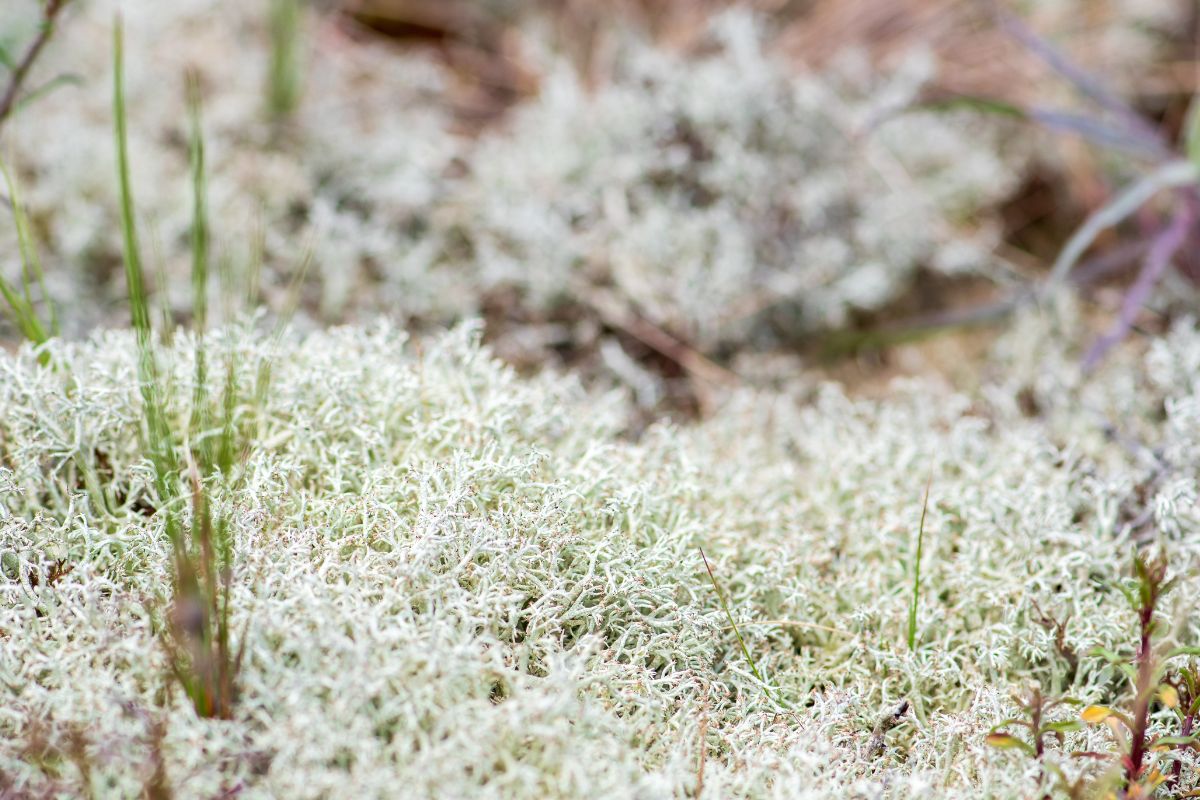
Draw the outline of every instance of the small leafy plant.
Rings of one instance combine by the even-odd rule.
[[[1020,750],[1042,764],[1042,785],[1047,793],[1058,788],[1073,798],[1085,796],[1082,779],[1070,783],[1060,768],[1044,759],[1049,741],[1056,739],[1060,747],[1067,732],[1080,730],[1085,725],[1104,725],[1111,731],[1116,747],[1116,752],[1074,751],[1069,756],[1107,762],[1116,761],[1117,798],[1148,797],[1164,784],[1177,788],[1183,777],[1183,762],[1176,757],[1168,770],[1162,762],[1164,755],[1190,750],[1200,752],[1200,734],[1196,730],[1200,706],[1200,669],[1194,665],[1172,666],[1181,657],[1200,654],[1200,647],[1161,646],[1156,640],[1161,620],[1157,618],[1163,598],[1175,587],[1177,579],[1168,577],[1168,560],[1161,554],[1151,557],[1135,553],[1132,579],[1118,586],[1137,618],[1137,643],[1131,656],[1098,647],[1090,653],[1116,667],[1128,680],[1132,696],[1124,708],[1093,704],[1082,709],[1078,719],[1047,721],[1049,712],[1063,705],[1082,705],[1075,698],[1046,698],[1038,686],[1015,699],[1023,715],[1000,722],[985,739],[991,747]],[[1171,711],[1179,726],[1176,731],[1155,732],[1152,728],[1154,707]],[[1025,728],[1027,739],[1014,734],[1012,727]]]
[[[1177,584],[1177,578],[1167,578],[1167,560],[1161,555],[1148,559],[1139,554],[1135,556],[1133,582],[1119,586],[1138,618],[1138,642],[1132,657],[1099,648],[1092,652],[1117,667],[1128,679],[1133,696],[1130,707],[1124,711],[1095,704],[1084,709],[1080,717],[1089,724],[1104,724],[1109,728],[1118,747],[1125,797],[1143,796],[1175,777],[1158,769],[1154,754],[1187,749],[1199,750],[1200,735],[1192,733],[1200,701],[1194,698],[1196,675],[1191,671],[1169,675],[1172,661],[1182,656],[1200,655],[1199,647],[1159,647],[1154,640],[1161,622],[1156,617],[1163,597]],[[1152,734],[1151,729],[1151,710],[1155,705],[1175,711],[1181,725],[1179,732],[1172,734]],[[1181,702],[1186,699],[1188,706],[1181,708]]]
[[[1021,716],[1007,719],[997,724],[986,737],[986,744],[999,749],[1016,749],[1039,761],[1040,772],[1039,783],[1044,792],[1043,797],[1048,797],[1054,788],[1065,789],[1072,798],[1083,788],[1069,782],[1059,767],[1044,760],[1048,743],[1054,740],[1061,748],[1066,733],[1082,729],[1084,724],[1075,718],[1049,719],[1054,711],[1064,706],[1074,706],[1081,705],[1080,701],[1067,697],[1054,698],[1045,696],[1039,686],[1030,686],[1024,693],[1014,695],[1014,701],[1021,712]],[[1015,734],[1013,728],[1025,729],[1024,737]]]

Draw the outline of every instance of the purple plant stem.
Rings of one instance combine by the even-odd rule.
[[[991,8],[1005,30],[1031,52],[1068,81],[1088,98],[1116,115],[1136,138],[1142,141],[1146,148],[1160,157],[1169,157],[1170,151],[1160,132],[1153,127],[1127,104],[1086,71],[1073,63],[1046,39],[1035,32],[1021,20],[1003,8],[997,0],[984,0],[985,4]]]
[[[1108,123],[1102,119],[1081,114],[1044,108],[1032,107],[1027,112],[1029,118],[1050,130],[1074,134],[1097,145],[1120,150],[1146,158],[1161,159],[1168,154],[1159,139],[1148,137],[1142,130],[1134,131]]]
[[[1186,202],[1181,204],[1168,225],[1154,236],[1136,280],[1124,297],[1118,318],[1110,330],[1095,343],[1084,358],[1083,365],[1086,372],[1092,370],[1110,349],[1125,337],[1131,329],[1138,313],[1175,255],[1186,241],[1190,229],[1196,221],[1196,213],[1191,204]]]

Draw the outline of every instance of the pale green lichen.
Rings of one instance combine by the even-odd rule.
[[[984,747],[983,735],[1012,710],[1008,692],[1031,682],[1093,702],[1116,702],[1119,683],[1112,666],[1084,657],[1074,675],[1056,654],[1052,633],[1036,622],[1035,607],[1068,620],[1066,642],[1075,652],[1128,646],[1132,617],[1114,585],[1126,572],[1144,465],[1102,435],[1058,445],[1052,423],[926,384],[899,384],[886,402],[857,401],[832,385],[801,397],[736,392],[710,421],[691,427],[654,426],[635,442],[621,438],[619,398],[590,396],[562,378],[520,379],[480,349],[470,327],[415,348],[387,326],[367,330],[347,328],[266,346],[246,327],[214,333],[207,349],[215,360],[233,357],[247,399],[261,359],[273,358],[273,384],[262,408],[246,399],[238,414],[254,425],[234,475],[213,485],[212,499],[231,521],[236,543],[233,628],[247,640],[241,699],[232,722],[200,720],[166,678],[152,611],[168,583],[169,549],[153,506],[153,478],[142,449],[133,334],[107,333],[83,344],[50,343],[53,367],[41,367],[31,350],[0,358],[0,539],[5,553],[0,600],[0,775],[20,792],[80,790],[70,758],[42,768],[26,746],[37,729],[65,750],[70,732],[83,730],[98,796],[134,796],[148,780],[157,757],[178,797],[204,797],[237,787],[247,797],[664,797],[692,792],[705,730],[705,797],[941,796],[1024,797],[1033,791],[1037,766]],[[1192,496],[1196,477],[1187,408],[1198,406],[1191,374],[1198,334],[1184,328],[1155,347],[1145,372],[1156,376],[1141,422],[1165,444],[1171,479],[1155,506],[1181,587],[1166,610],[1169,636],[1191,644],[1200,633],[1186,602],[1199,591]],[[911,556],[924,483],[933,474],[915,651],[906,645]],[[194,348],[182,335],[160,358],[173,418],[187,420]],[[741,656],[699,554],[706,550],[748,647],[773,689],[768,697]],[[904,699],[913,709],[875,758],[869,741],[877,718]],[[1070,734],[1078,749],[1107,749],[1100,731]],[[1154,421],[1156,401],[1170,408],[1167,424]]]

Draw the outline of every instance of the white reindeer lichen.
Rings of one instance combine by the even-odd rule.
[[[827,386],[810,405],[771,395],[734,394],[711,421],[690,428],[654,427],[636,442],[622,441],[617,398],[587,396],[568,380],[519,378],[478,348],[474,331],[466,328],[413,352],[395,329],[343,329],[261,347],[245,327],[214,333],[208,351],[234,358],[240,390],[249,399],[260,359],[273,357],[272,385],[262,409],[245,400],[238,417],[256,421],[234,475],[214,486],[213,499],[232,521],[236,544],[233,628],[247,639],[241,696],[233,722],[200,721],[178,693],[163,695],[165,664],[149,611],[169,583],[169,557],[140,440],[133,334],[109,333],[80,344],[51,343],[54,368],[41,367],[30,350],[0,358],[0,463],[4,463],[3,581],[0,585],[0,776],[20,791],[77,791],[81,775],[65,757],[46,767],[26,746],[35,731],[65,752],[71,731],[84,731],[93,785],[113,795],[137,795],[160,759],[178,797],[202,797],[241,787],[245,796],[334,797],[436,797],[654,797],[684,794],[695,784],[702,725],[707,752],[703,791],[709,797],[1028,796],[1037,770],[984,747],[986,729],[1011,712],[1006,693],[1030,679],[1090,701],[1111,699],[1112,668],[1085,660],[1075,675],[1055,654],[1054,635],[1036,621],[1042,610],[1068,621],[1066,644],[1077,653],[1127,644],[1131,618],[1114,584],[1124,573],[1131,529],[1119,513],[1149,472],[1121,443],[1098,436],[1060,447],[1044,423],[925,384],[899,385],[890,400],[868,404]],[[1172,461],[1165,530],[1184,596],[1200,591],[1191,508],[1196,460]],[[933,473],[916,651],[905,644],[911,552],[923,483]],[[1150,358],[1169,409],[1195,402],[1194,388],[1171,379],[1166,364],[1195,357],[1198,335],[1182,330]],[[189,415],[192,342],[181,335],[161,359],[174,419]],[[740,655],[697,552],[707,551],[748,646],[781,705],[768,698]],[[874,720],[903,697],[913,708],[876,759],[867,750]],[[1099,733],[1074,734],[1080,749],[1104,749]],[[1179,615],[1175,636],[1195,638],[1196,623]],[[1144,421],[1153,426],[1155,398],[1147,396]]]

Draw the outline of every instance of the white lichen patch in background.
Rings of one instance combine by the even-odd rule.
[[[1128,570],[1129,529],[1121,514],[1147,470],[1121,443],[1097,436],[1059,447],[1052,429],[994,403],[919,384],[900,384],[888,401],[861,403],[828,386],[811,398],[734,394],[712,420],[689,428],[653,427],[635,443],[621,439],[617,398],[586,396],[569,380],[521,380],[478,348],[473,331],[461,330],[415,352],[393,328],[341,329],[271,346],[243,328],[212,335],[208,352],[234,355],[247,398],[261,359],[273,358],[273,380],[264,407],[238,410],[251,435],[228,488],[212,489],[235,529],[234,629],[247,644],[241,696],[233,721],[200,721],[167,678],[150,611],[168,590],[168,553],[140,446],[133,335],[113,332],[78,345],[52,344],[53,370],[26,351],[0,359],[0,525],[4,572],[0,590],[0,774],[25,792],[80,790],[69,759],[40,769],[27,744],[35,733],[66,750],[72,731],[83,737],[101,796],[137,795],[160,757],[178,797],[208,797],[238,787],[246,797],[426,797],[670,797],[693,791],[704,729],[704,797],[1030,797],[1036,768],[982,744],[989,727],[1012,713],[1007,692],[1033,681],[1091,702],[1116,703],[1119,681],[1112,667],[1085,657],[1073,679],[1033,614],[1034,604],[1068,622],[1069,648],[1128,648],[1134,619],[1114,585]],[[1179,586],[1164,629],[1187,644],[1200,635],[1186,602],[1200,591],[1192,510],[1196,471],[1185,416],[1198,402],[1184,370],[1196,357],[1197,335],[1183,330],[1153,350],[1145,370],[1156,387],[1143,422],[1170,454],[1171,491],[1157,505]],[[933,476],[915,653],[905,643],[911,560],[923,486]],[[177,423],[187,419],[192,343],[182,336],[161,358]],[[721,610],[697,549],[704,547],[774,699],[755,681]],[[874,722],[906,698],[913,709],[874,758],[869,745]],[[1103,733],[1072,734],[1069,748],[1106,749]],[[1156,399],[1171,411],[1168,424],[1154,422]]]
[[[844,323],[848,310],[876,308],[904,291],[919,266],[987,272],[992,233],[979,213],[1011,192],[1020,160],[1015,151],[1001,155],[993,126],[973,125],[966,116],[896,115],[911,102],[931,66],[913,59],[908,70],[884,79],[848,62],[824,74],[795,76],[765,53],[754,19],[734,13],[715,20],[711,55],[690,58],[626,42],[610,84],[591,95],[570,66],[552,68],[537,99],[517,112],[508,130],[484,139],[472,160],[473,174],[446,213],[456,212],[454,230],[471,244],[476,274],[485,286],[522,286],[538,307],[571,300],[586,303],[600,291],[612,290],[643,314],[706,348],[723,341],[748,341],[762,331],[763,315],[786,335]],[[956,252],[955,264],[938,254]]]
[[[593,90],[528,20],[520,33],[542,79],[539,94],[514,108],[511,118],[475,141],[452,135],[444,76],[431,60],[351,39],[330,19],[311,15],[301,32],[304,97],[292,120],[276,126],[267,119],[268,29],[264,4],[90,0],[72,8],[38,68],[38,81],[66,72],[80,80],[32,104],[6,126],[6,138],[42,241],[51,286],[74,333],[120,318],[119,228],[111,127],[111,25],[118,7],[126,23],[129,124],[135,194],[156,265],[161,263],[174,309],[185,314],[190,220],[183,75],[195,69],[203,89],[214,239],[237,273],[251,272],[261,242],[266,299],[273,300],[307,256],[315,279],[303,309],[328,322],[382,310],[401,319],[442,322],[478,312],[490,292],[515,288],[522,305],[539,315],[610,296],[704,347],[843,324],[849,311],[877,308],[907,289],[918,267],[988,273],[995,230],[988,209],[1009,194],[1023,169],[1023,145],[1002,147],[994,122],[931,113],[888,118],[913,98],[933,68],[916,53],[903,70],[883,77],[851,59],[822,73],[799,73],[768,55],[759,22],[743,12],[715,17],[706,54],[689,55],[661,48],[630,31],[616,35],[616,68]]]

